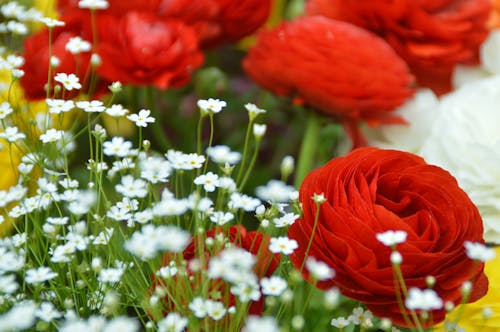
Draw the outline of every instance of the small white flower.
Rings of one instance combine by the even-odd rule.
[[[147,184],[144,180],[138,179],[134,179],[132,175],[125,175],[121,180],[121,184],[117,184],[115,187],[116,191],[120,193],[124,196],[132,198],[135,197],[144,198],[148,193],[147,188]]]
[[[81,8],[85,8],[93,10],[98,9],[107,9],[109,6],[109,4],[107,0],[80,0],[78,3],[78,7]]]
[[[119,104],[115,104],[108,108],[107,108],[105,112],[109,115],[113,117],[121,117],[126,115],[130,112],[129,111]]]
[[[52,271],[49,267],[45,267],[43,266],[39,268],[35,268],[26,270],[25,282],[29,284],[36,284],[53,279],[57,276],[57,273]]]
[[[241,159],[241,153],[235,151],[231,151],[229,147],[225,145],[216,145],[218,146],[208,147],[206,150],[208,156],[213,162],[224,165],[225,164],[236,165]]]
[[[314,192],[312,199],[316,204],[321,204],[325,202],[327,200],[324,194],[324,193],[319,194],[315,193]]]
[[[26,25],[20,22],[14,21],[9,21],[6,26],[8,31],[10,31],[15,34],[22,35],[24,35],[28,33],[28,29],[27,29]]]
[[[343,328],[348,326],[349,324],[350,326],[350,321],[343,317],[339,317],[331,320],[331,325],[337,328]]]
[[[158,322],[158,332],[180,332],[184,331],[188,324],[188,319],[175,312],[169,312],[166,317]]]
[[[13,293],[17,290],[19,286],[17,282],[16,283],[16,279],[15,275],[0,275],[0,293],[8,294],[12,294]]]
[[[139,331],[139,323],[135,319],[128,317],[114,317],[113,319],[108,322],[107,323],[102,330],[102,332],[114,332],[118,331],[123,332],[135,332]],[[92,327],[90,330],[93,331]]]
[[[481,243],[477,243],[469,241],[464,241],[464,245],[466,249],[466,253],[469,258],[473,260],[484,262],[494,259],[496,257],[496,253],[494,249],[493,248],[489,248]]]
[[[199,297],[195,297],[189,304],[190,309],[197,318],[202,318],[206,316],[207,314],[207,303],[203,298]]]
[[[153,218],[153,214],[152,210],[148,209],[144,209],[146,210],[140,211],[135,213],[133,217],[134,221],[135,221],[141,224],[144,224],[152,220]]]
[[[147,127],[149,122],[150,123],[154,123],[156,119],[150,116],[151,112],[150,110],[143,109],[141,110],[140,110],[138,114],[132,114],[127,116],[127,117],[130,121],[134,122],[137,127]]]
[[[227,310],[222,302],[218,301],[207,300],[206,305],[207,315],[214,320],[219,320],[224,317],[225,313],[226,314]]]
[[[388,230],[388,231],[381,233],[377,233],[376,236],[377,240],[381,242],[386,246],[391,247],[405,242],[407,238],[407,232],[400,230],[392,231],[394,230]]]
[[[13,110],[11,106],[8,102],[5,101],[0,104],[0,119],[4,119],[10,114],[14,111]]]
[[[118,207],[119,206],[111,206],[109,210],[106,212],[106,216],[111,219],[118,221],[127,221],[132,219],[132,214],[130,214],[130,210]]]
[[[218,179],[219,179],[218,175],[211,172],[208,172],[208,173],[200,175],[194,179],[194,184],[199,185],[203,185],[204,190],[208,192],[212,192],[216,190],[214,189],[219,186]]]
[[[264,186],[258,186],[256,189],[256,194],[261,200],[268,201],[274,203],[285,203],[290,201],[290,193],[296,190],[294,187],[288,185],[282,181],[278,180],[271,180]]]
[[[49,217],[47,218],[47,222],[53,225],[66,225],[70,219],[66,216],[63,217]]]
[[[46,103],[49,107],[49,113],[56,114],[64,113],[69,111],[73,109],[75,106],[74,102],[70,100],[54,99],[46,99]]]
[[[279,332],[279,327],[274,317],[268,316],[249,316],[246,321],[244,326],[241,332],[257,332],[255,331],[264,332]]]
[[[119,268],[109,268],[105,269],[102,269],[99,274],[98,280],[103,283],[116,283],[120,281],[123,274],[124,270]]]
[[[306,267],[308,271],[312,274],[315,279],[321,281],[330,279],[334,277],[335,277],[335,271],[331,268],[325,263],[317,260],[313,257],[308,257],[306,261]]]
[[[405,301],[405,306],[410,310],[425,310],[423,311],[438,310],[443,307],[443,301],[439,297],[435,291],[431,289],[427,289],[421,290],[417,288],[409,288],[408,296]]]
[[[81,109],[85,112],[90,113],[100,113],[105,111],[106,109],[102,101],[97,100],[96,100],[89,101],[82,101],[76,102],[76,106]]]
[[[178,270],[176,266],[174,265],[170,265],[162,267],[158,270],[157,274],[164,279],[168,279],[171,278],[177,274]]]
[[[276,276],[272,276],[268,278],[265,278],[265,277],[261,279],[260,284],[262,288],[262,292],[264,295],[279,296],[285,291],[287,287],[287,283],[286,280],[280,277]]]
[[[278,218],[274,218],[273,221],[273,222],[277,228],[280,228],[287,227],[295,223],[295,222],[300,216],[296,214],[292,213],[287,213],[282,216]]]
[[[64,135],[64,131],[60,130],[52,129],[50,129],[45,132],[45,133],[40,135],[40,139],[44,144],[58,141],[62,139]]]
[[[234,219],[234,214],[230,212],[219,211],[215,211],[210,217],[210,221],[211,221],[220,226],[221,226],[229,222]]]
[[[218,99],[214,99],[210,98],[207,100],[198,100],[197,104],[200,109],[204,112],[211,114],[218,113],[225,107],[226,107],[227,103]]]
[[[270,240],[269,250],[274,253],[281,253],[285,255],[289,255],[293,253],[294,250],[298,248],[298,244],[296,240],[288,238],[289,237],[283,236],[285,237],[272,237]]]
[[[82,38],[77,36],[78,37],[74,37],[70,38],[65,47],[66,50],[73,54],[78,54],[83,52],[87,52],[91,50],[91,44],[87,41],[83,40]]]
[[[55,19],[45,17],[41,17],[40,19],[39,17],[39,21],[48,27],[51,28],[58,26],[64,26],[65,24],[65,22]]]
[[[130,141],[126,141],[123,137],[114,136],[111,141],[107,141],[103,143],[103,152],[106,156],[110,156],[125,157],[131,154],[132,144]]]
[[[57,73],[55,77],[54,78],[55,81],[59,82],[63,85],[66,90],[70,91],[74,89],[78,90],[82,87],[80,83],[79,84],[79,79],[75,74]]]
[[[363,326],[367,321],[371,321],[371,320],[373,316],[371,312],[367,310],[365,311],[362,307],[358,307],[353,309],[352,313],[348,318],[349,321],[355,325],[361,325]]]
[[[36,320],[35,313],[37,309],[37,305],[32,301],[26,300],[21,302],[16,303],[7,313],[0,315],[0,326],[3,331],[18,331],[25,330],[31,328],[34,324]]]
[[[57,310],[53,304],[49,302],[44,302],[42,303],[41,303],[35,314],[35,316],[46,322],[50,322],[61,317],[61,313]]]
[[[188,167],[188,169],[195,169],[200,168],[202,167],[204,162],[205,162],[205,156],[199,155],[195,153],[189,153],[191,154],[186,154],[184,155],[185,159],[185,162]]]
[[[238,296],[239,300],[244,303],[251,301],[257,301],[261,298],[261,294],[259,290],[259,285],[255,281],[250,279],[249,281],[245,282],[242,281],[238,283],[230,288],[230,292],[234,295]]]
[[[155,184],[161,182],[167,182],[172,170],[170,163],[162,158],[154,157],[149,157],[140,161],[141,177],[150,182]]]
[[[12,143],[17,141],[18,140],[26,138],[26,134],[19,132],[19,131],[18,127],[12,126],[14,127],[6,127],[4,131],[0,133],[0,138],[3,138]]]
[[[244,105],[246,109],[248,112],[250,120],[254,120],[255,118],[261,114],[267,113],[266,112],[266,110],[258,108],[255,104],[249,103],[248,103]]]
[[[261,202],[259,199],[235,192],[231,194],[230,198],[229,207],[232,209],[242,209],[248,212],[253,212],[260,204],[261,206]]]

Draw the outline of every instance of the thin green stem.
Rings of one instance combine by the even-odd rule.
[[[250,118],[247,128],[245,136],[245,140],[244,145],[242,157],[240,165],[236,182],[239,183],[244,173],[245,166],[248,153],[249,143],[251,134],[253,130],[253,120]]]
[[[241,183],[238,187],[238,191],[242,191],[245,185],[248,180],[257,159],[258,154],[260,145],[260,141],[258,140],[257,140],[255,145],[254,150],[251,161],[246,170],[246,172]]]
[[[317,202],[316,203],[316,210],[314,222],[312,232],[305,252],[303,261],[301,265],[300,272],[301,273],[302,273],[307,257],[308,254],[312,245],[312,244],[318,224],[320,211],[321,203]]]
[[[319,119],[316,114],[311,111],[307,116],[307,122],[299,154],[296,171],[294,184],[297,189],[300,186],[307,173],[311,170],[316,152],[319,136],[320,123]]]
[[[152,114],[155,119],[155,123],[152,123],[152,128],[153,134],[155,138],[161,146],[161,149],[165,150],[165,151],[173,147],[173,145],[170,140],[166,134],[162,125],[162,118],[161,114],[157,110],[156,106],[154,102],[153,89],[152,87],[147,87],[146,90],[147,107],[150,109]]]
[[[393,268],[397,279],[403,292],[404,298],[408,298],[408,293],[405,281],[399,264],[393,264]],[[417,314],[416,314],[415,310],[410,310],[410,314],[414,322],[417,329],[417,331],[422,332],[424,331]],[[403,305],[403,300],[397,302],[401,302],[401,305]]]

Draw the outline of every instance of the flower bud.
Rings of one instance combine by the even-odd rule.
[[[97,67],[101,65],[102,64],[102,60],[100,56],[98,54],[94,53],[91,56],[90,62],[92,66],[93,67]]]
[[[293,317],[291,321],[292,328],[296,330],[300,330],[304,327],[305,323],[304,317],[301,315],[297,315]]]
[[[253,127],[253,133],[256,139],[259,140],[264,136],[266,131],[267,127],[265,124],[254,124]]]
[[[435,277],[431,276],[427,276],[426,279],[426,283],[429,288],[431,288],[435,285],[436,281]]]
[[[121,82],[117,81],[114,82],[108,86],[108,88],[113,94],[117,94],[117,93],[121,92],[122,88],[122,86]]]
[[[59,67],[61,62],[60,63],[60,59],[55,56],[51,56],[50,61],[50,63],[51,67],[55,68]]]
[[[400,265],[401,264],[403,259],[401,254],[397,251],[393,251],[391,254],[390,259],[392,264],[396,265]]]
[[[293,173],[295,164],[294,158],[291,156],[285,156],[282,160],[280,167],[282,178],[286,179]]]

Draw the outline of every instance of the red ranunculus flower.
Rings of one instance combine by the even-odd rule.
[[[316,283],[319,288],[326,289],[336,286],[347,296],[362,302],[377,316],[391,318],[395,324],[405,325],[395,295],[393,270],[390,260],[391,248],[385,246],[376,239],[376,234],[391,230],[402,230],[408,233],[407,241],[396,246],[403,258],[401,268],[407,287],[426,288],[426,276],[434,276],[437,281],[433,288],[443,300],[458,304],[462,301],[461,286],[467,280],[473,281],[470,303],[485,295],[487,290],[487,279],[483,272],[483,264],[474,263],[466,256],[464,241],[484,243],[482,221],[477,209],[452,176],[441,168],[426,164],[422,158],[405,152],[372,148],[359,148],[343,157],[337,158],[310,173],[303,182],[300,191],[300,199],[303,205],[303,217],[295,222],[289,230],[289,237],[298,241],[299,247],[291,256],[292,263],[299,269],[307,255],[324,262],[336,271],[336,278]],[[311,199],[315,193],[325,195],[326,201],[320,205],[319,218],[315,228],[316,203]],[[433,311],[434,324],[445,318],[445,309]],[[304,268],[303,273],[305,278],[310,279]],[[311,247],[306,252],[311,238]]]
[[[195,0],[113,0],[109,0],[109,9],[97,11],[115,16],[121,16],[130,11],[146,11],[158,16],[178,19],[195,30],[201,46],[205,48],[217,46],[227,42],[234,42],[246,36],[250,35],[265,23],[270,14],[271,8],[271,0]],[[78,0],[63,0],[58,2],[58,9],[60,13],[64,14],[82,10],[78,9]]]
[[[353,23],[376,33],[387,40],[400,56],[406,60],[416,76],[419,84],[430,87],[437,93],[448,92],[451,88],[451,74],[456,64],[477,64],[479,47],[488,34],[487,24],[491,8],[491,0],[403,0],[391,1],[387,0],[377,1],[341,0],[309,0],[307,7],[308,13],[314,15],[320,14],[333,18]]]
[[[56,73],[76,74],[83,86],[82,91],[86,91],[85,82],[88,83],[90,52],[85,52],[74,55],[67,51],[65,47],[70,38],[76,37],[80,37],[92,43],[91,33],[85,27],[90,21],[86,22],[78,16],[69,16],[65,18],[65,26],[53,28],[52,36],[51,55],[59,59],[60,63],[56,68],[52,68],[51,88],[55,86],[53,78]],[[34,100],[42,99],[46,98],[46,92],[45,87],[48,79],[49,61],[49,36],[48,29],[43,29],[35,34],[26,38],[24,42],[24,51],[22,55],[26,61],[21,69],[26,73],[20,80],[27,99]],[[78,91],[70,93],[66,92],[66,97],[71,97],[77,95]],[[50,91],[49,97],[53,95],[53,91]]]
[[[112,81],[119,81],[125,84],[140,85],[154,85],[160,89],[185,85],[189,81],[191,73],[203,63],[203,55],[198,48],[198,40],[193,30],[178,20],[161,18],[149,12],[139,12],[131,11],[120,17],[108,15],[101,15],[98,20],[98,35],[99,41],[96,52],[102,57],[102,65],[98,67],[98,74]]]
[[[260,32],[257,42],[243,61],[244,70],[259,84],[277,94],[297,97],[324,113],[338,118],[357,132],[356,121],[363,120],[373,124],[380,123],[403,122],[391,112],[414,93],[412,86],[413,79],[405,63],[384,40],[367,31],[348,23],[338,21],[319,16],[310,16],[300,18],[280,25],[272,30]]]
[[[252,231],[248,232],[242,225],[232,226],[228,229],[217,227],[204,234],[201,239],[204,242],[206,238],[211,238],[216,239],[222,236],[228,239],[223,243],[219,243],[215,239],[215,245],[209,249],[205,247],[203,252],[206,265],[212,256],[218,255],[224,248],[224,243],[231,243],[238,247],[242,248],[256,256],[256,261],[253,270],[258,279],[271,276],[278,266],[280,260],[279,255],[271,253],[268,248],[270,239],[269,236],[257,231]],[[226,308],[236,304],[235,298],[230,292],[230,284],[223,280],[216,279],[210,283],[210,292],[218,291],[221,296],[221,301],[225,302]],[[200,236],[195,236],[190,244],[185,250],[183,254],[184,259],[188,262],[195,258],[199,260],[199,246]],[[182,312],[189,309],[185,298],[183,302],[178,299],[173,300],[166,297],[167,307],[169,311],[173,310]],[[262,313],[264,305],[264,301],[262,297],[259,301],[251,302],[249,309],[249,314],[258,315]],[[189,275],[193,276],[190,280],[191,284],[187,286],[193,289],[201,287],[199,272],[188,270]],[[219,326],[227,326],[227,321],[228,317],[216,323]],[[171,257],[168,255],[163,258],[165,265],[169,263]],[[157,284],[164,284],[163,280],[155,278]],[[186,306],[184,308],[177,308],[174,302],[178,305]],[[175,291],[171,291],[170,294],[175,294]]]

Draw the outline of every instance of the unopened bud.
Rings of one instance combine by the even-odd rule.
[[[295,164],[294,158],[291,156],[285,156],[282,160],[280,168],[281,173],[283,178],[286,179],[293,173]]]
[[[97,67],[101,65],[102,64],[102,60],[100,56],[98,54],[94,53],[91,56],[90,62],[93,67]]]
[[[267,129],[267,125],[263,124],[254,124],[253,127],[253,133],[256,139],[259,140],[264,136]]]

